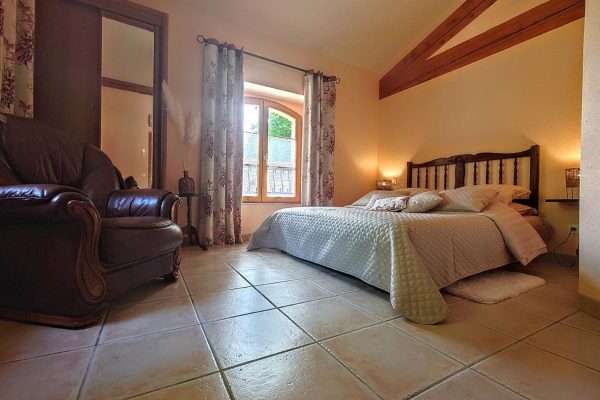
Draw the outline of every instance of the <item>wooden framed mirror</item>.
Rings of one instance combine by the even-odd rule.
[[[162,105],[161,81],[167,80],[167,46],[168,14],[124,0],[45,0],[36,2],[36,41],[35,50],[36,66],[34,77],[35,94],[34,98],[35,118],[51,126],[73,134],[105,151],[125,178],[131,175],[140,187],[164,188],[164,175],[166,132],[166,117]]]
[[[153,116],[156,112],[153,101],[155,95],[154,72],[154,26],[108,12],[102,12],[102,35],[100,125],[100,147],[120,170],[127,184],[141,188],[149,188],[153,186],[154,166],[153,154],[155,133]]]
[[[167,60],[167,26],[168,16],[161,12],[132,3],[115,0],[78,0],[99,8],[101,15],[101,60],[100,147],[113,161],[125,178],[131,177],[139,188],[158,188],[163,186],[164,149],[166,126],[166,119],[163,114],[161,86],[162,79],[166,80]]]

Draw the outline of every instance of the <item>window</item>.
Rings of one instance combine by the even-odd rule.
[[[287,202],[298,203],[300,191],[300,164],[301,136],[300,131],[302,124],[300,115],[287,107],[269,100],[257,98],[245,98],[244,111],[243,202]]]

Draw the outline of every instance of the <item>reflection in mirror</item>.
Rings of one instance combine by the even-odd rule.
[[[135,181],[140,188],[152,187],[153,100],[154,64],[154,32],[151,26],[132,25],[122,18],[114,19],[107,14],[102,17],[102,79],[101,102],[101,148],[110,157],[114,164],[121,172],[124,178],[133,177],[127,183]]]

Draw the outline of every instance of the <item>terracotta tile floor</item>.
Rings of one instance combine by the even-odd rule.
[[[513,266],[509,268],[542,276],[548,281],[545,287],[494,305],[483,305],[445,294],[451,314],[444,323],[433,326],[418,325],[405,320],[390,306],[387,293],[369,287],[352,278],[318,266],[303,262],[276,251],[246,252],[244,246],[216,247],[207,252],[185,247],[182,264],[183,279],[170,285],[158,280],[145,285],[116,300],[102,323],[85,329],[67,330],[0,320],[0,399],[268,399],[397,399],[414,397],[420,399],[600,399],[600,321],[576,309],[577,270],[555,265],[550,258],[540,258],[527,267]]]

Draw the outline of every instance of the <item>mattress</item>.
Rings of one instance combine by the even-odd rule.
[[[407,318],[420,323],[435,323],[444,319],[448,311],[439,289],[467,276],[516,261],[526,264],[538,255],[546,252],[546,246],[533,228],[515,211],[503,204],[482,213],[406,213],[375,211],[344,207],[301,207],[279,210],[266,219],[251,238],[248,249],[275,248],[306,260],[349,274],[390,293],[390,302]]]

